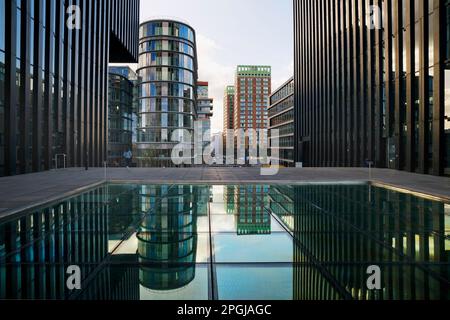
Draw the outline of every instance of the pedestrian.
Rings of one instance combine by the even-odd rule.
[[[127,169],[131,166],[132,154],[131,150],[127,150],[129,151],[124,152],[124,156],[126,164]]]

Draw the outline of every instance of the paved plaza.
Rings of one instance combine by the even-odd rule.
[[[450,178],[416,174],[393,170],[383,169],[372,169],[371,174],[367,168],[280,168],[278,175],[266,176],[261,175],[260,168],[245,168],[203,167],[199,168],[108,168],[105,173],[104,168],[92,168],[87,171],[81,168],[74,168],[58,170],[0,178],[0,218],[19,212],[25,209],[57,200],[77,193],[105,182],[124,183],[177,184],[183,183],[228,184],[284,184],[341,182],[345,183],[364,182],[375,182],[436,196],[450,200]]]

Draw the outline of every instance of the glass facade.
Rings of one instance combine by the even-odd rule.
[[[293,127],[294,119],[294,79],[291,78],[279,88],[275,90],[273,94],[269,97],[270,102],[270,106],[268,110],[269,126],[269,138],[272,146],[272,144],[273,139],[278,139],[279,164],[283,166],[290,167],[294,166],[294,125]],[[278,134],[274,135],[272,130],[278,130]],[[272,158],[274,155],[274,150],[271,146],[272,154]]]
[[[34,172],[51,169],[63,166],[62,159],[66,159],[66,165],[76,167],[87,166],[102,166],[107,157],[108,62],[138,62],[138,40],[139,0],[82,1],[72,0],[14,0],[8,1],[0,0],[0,176]],[[81,28],[71,27],[68,10],[73,5],[80,5],[81,21]]]
[[[126,67],[110,67],[109,72],[109,90],[108,113],[108,162],[109,166],[123,166],[127,163],[124,157],[124,153],[132,150],[133,109],[133,105],[135,98],[134,81],[136,80],[136,76],[133,71]]]
[[[301,161],[307,166],[366,166],[370,160],[377,167],[385,167],[419,173],[439,175],[449,174],[448,163],[449,145],[447,141],[447,106],[446,82],[448,66],[448,0],[405,1],[371,0],[339,0],[335,1],[323,1],[318,4],[308,1],[294,2],[295,30],[295,140],[300,144],[295,153],[296,161]]]
[[[169,167],[174,166],[171,157],[172,148],[181,142],[193,145],[193,137],[194,121],[197,116],[196,106],[197,66],[195,33],[192,28],[179,21],[154,21],[143,22],[140,27],[139,62],[138,74],[139,78],[140,96],[138,108],[137,138],[135,155],[138,167]]]

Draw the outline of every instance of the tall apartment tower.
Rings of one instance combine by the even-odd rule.
[[[235,82],[235,93],[233,118],[233,123],[234,129],[268,129],[268,117],[269,97],[271,93],[271,66],[247,66],[241,65],[237,67]]]
[[[0,176],[28,173],[52,169],[65,158],[67,167],[101,166],[107,157],[108,87],[108,62],[136,63],[138,54],[139,0],[71,1],[44,0],[38,1],[0,0]],[[78,10],[73,10],[73,5],[77,5]]]
[[[388,168],[426,174],[450,176],[450,0],[344,0],[330,1],[296,0],[294,4],[295,80],[295,162],[303,162],[305,166],[367,166],[370,161],[377,167]]]
[[[269,97],[271,93],[271,66],[257,66],[241,65],[237,67],[235,82],[235,92],[233,118],[233,122],[235,133],[235,157],[239,164],[252,164],[252,158],[250,145],[257,147],[262,138],[265,139],[265,143],[268,144],[267,130],[268,128],[268,119]],[[245,155],[240,150],[242,145],[245,145]],[[242,136],[243,132],[246,135]]]
[[[174,166],[172,159],[172,149],[181,142],[191,145],[193,150],[194,122],[197,117],[196,103],[197,69],[196,38],[194,29],[185,23],[167,19],[162,20],[153,20],[142,23],[140,27],[139,65],[138,74],[140,81],[140,99],[138,109],[137,140],[134,157],[139,167],[170,167]],[[190,136],[192,141],[188,141]]]

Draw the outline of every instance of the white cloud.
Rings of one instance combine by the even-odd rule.
[[[214,98],[214,113],[211,125],[213,134],[215,132],[222,131],[223,125],[223,94],[226,86],[234,83],[234,78],[235,66],[230,65],[226,65],[220,62],[220,58],[221,53],[224,49],[215,41],[201,34],[197,34],[197,53],[199,65],[199,80],[205,81],[209,81],[209,93],[210,97]]]
[[[235,75],[236,65],[227,65],[220,62],[223,58],[225,49],[216,41],[201,34],[197,34],[197,53],[199,64],[199,80],[205,81],[209,81],[209,91],[210,97],[214,98],[214,114],[211,122],[212,133],[218,132],[223,130],[223,96],[224,90],[227,85],[233,85]],[[276,89],[288,80],[293,74],[294,64],[293,60],[283,68],[277,69],[272,68],[272,90]]]
[[[272,91],[276,90],[278,88],[294,75],[294,62],[293,59],[290,63],[280,70],[275,70],[277,69],[272,68]]]

